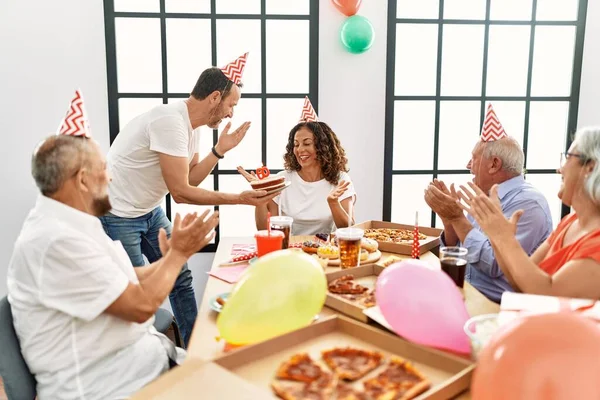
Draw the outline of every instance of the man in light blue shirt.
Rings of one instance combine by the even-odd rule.
[[[471,159],[466,167],[474,174],[473,182],[487,194],[494,184],[499,184],[498,193],[504,215],[508,218],[517,210],[521,209],[525,211],[518,223],[516,236],[523,249],[530,255],[542,244],[552,231],[552,221],[548,204],[544,196],[523,178],[524,154],[519,144],[513,137],[505,137],[496,141],[487,142],[478,141],[473,150]],[[497,263],[491,243],[471,216],[465,216],[455,201],[458,197],[453,184],[450,189],[441,181],[436,180],[425,190],[425,201],[442,220],[444,228],[441,238],[442,245],[463,247],[468,248],[466,280],[491,300],[499,302],[504,291],[514,291]]]

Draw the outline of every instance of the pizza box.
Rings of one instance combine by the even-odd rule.
[[[252,346],[244,347],[234,352],[217,358],[213,362],[231,373],[233,377],[242,379],[265,391],[265,397],[256,398],[275,398],[270,389],[270,384],[278,367],[294,354],[306,352],[326,370],[330,371],[326,365],[320,361],[320,352],[331,348],[351,346],[366,350],[381,351],[387,359],[391,355],[396,355],[408,360],[431,382],[431,388],[416,399],[446,399],[451,398],[469,388],[474,365],[468,360],[447,353],[410,343],[394,335],[341,316],[333,316],[301,329]],[[385,368],[381,366],[366,376],[363,380],[376,376]],[[362,389],[362,379],[352,385]],[[231,378],[232,385],[237,381]],[[208,395],[207,390],[202,391]],[[223,379],[216,376],[215,379]]]
[[[327,283],[346,275],[352,274],[355,278],[355,282],[370,289],[374,288],[378,275],[385,269],[375,264],[362,266],[341,270],[334,272],[326,273]],[[349,299],[346,295],[335,294],[328,291],[326,298],[325,305],[357,320],[366,323],[370,320],[363,311],[368,308]]]
[[[439,246],[440,242],[439,238],[443,230],[435,228],[425,227],[419,227],[419,232],[429,237],[424,240],[420,240],[419,254],[425,253]],[[413,231],[414,229],[414,225],[401,224],[383,221],[377,221],[371,220],[354,225],[353,227],[364,229],[403,229]],[[412,246],[412,242],[400,243],[377,241],[379,246],[379,250],[385,252],[408,255],[411,255]]]
[[[196,399],[200,397],[204,399],[227,399],[250,400],[265,398],[270,398],[269,393],[235,375],[218,365],[192,359],[185,361],[182,365],[167,372],[132,396],[130,400],[167,400]]]

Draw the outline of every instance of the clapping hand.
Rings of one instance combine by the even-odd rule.
[[[505,238],[509,235],[515,236],[518,222],[524,211],[520,210],[515,211],[509,220],[504,216],[498,194],[498,185],[494,185],[490,191],[489,197],[475,184],[468,182],[470,189],[465,186],[461,185],[458,194],[461,200],[457,200],[457,204],[471,215],[477,222],[481,228],[491,240],[497,240]]]
[[[440,216],[441,219],[447,221],[454,220],[463,216],[463,212],[459,205],[455,202],[458,200],[458,195],[455,190],[453,183],[449,190],[443,181],[435,179],[430,183],[424,194],[424,198],[426,202],[433,211]]]
[[[166,231],[162,228],[159,233],[159,246],[163,255],[169,251],[173,251],[180,255],[188,258],[204,247],[214,238],[215,234],[214,228],[218,225],[219,219],[217,210],[207,218],[209,211],[208,209],[198,217],[196,213],[188,214],[182,220],[179,214],[177,214],[173,223],[171,238],[167,239]]]
[[[334,187],[328,195],[327,200],[330,203],[334,203],[339,202],[339,200],[340,196],[344,194],[347,190],[351,182],[347,181],[341,180],[336,187]]]
[[[237,170],[248,182],[250,182],[258,180],[258,178],[255,173],[253,171],[249,173],[240,166],[239,167],[238,165]]]

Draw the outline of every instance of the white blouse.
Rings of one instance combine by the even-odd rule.
[[[296,171],[283,171],[277,174],[283,176],[292,184],[288,188],[282,191],[280,195],[274,198],[274,202],[279,205],[279,215],[289,216],[294,218],[291,235],[313,235],[317,233],[331,233],[335,228],[332,213],[327,201],[328,195],[335,186],[324,179],[314,182],[307,182],[302,179]],[[345,172],[340,172],[340,179],[351,183],[345,192],[340,197],[340,201],[357,195],[349,175]]]

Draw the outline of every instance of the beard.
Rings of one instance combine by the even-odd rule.
[[[94,198],[92,204],[92,210],[95,216],[99,217],[102,216],[106,215],[112,208],[108,195],[98,198]]]
[[[215,109],[211,115],[207,124],[206,124],[209,128],[213,129],[217,129],[219,126],[221,122],[224,117],[224,113],[223,108],[221,104],[219,104]]]

